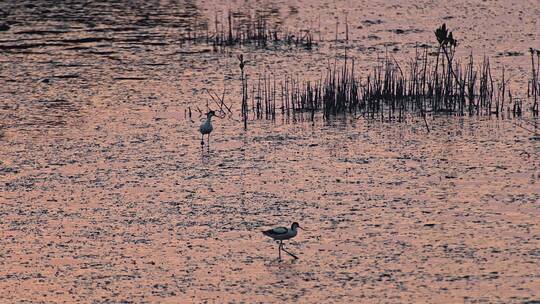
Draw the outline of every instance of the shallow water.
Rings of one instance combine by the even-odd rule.
[[[315,77],[342,45],[333,45],[334,14],[342,15],[346,1],[249,2],[247,7],[278,8],[274,18],[289,28],[321,17],[322,44],[314,50],[238,48],[224,54],[205,51],[208,46],[177,43],[178,36],[199,19],[213,19],[215,10],[226,10],[226,3],[180,1],[107,3],[54,5],[31,1],[0,4],[12,26],[1,33],[0,112],[0,297],[4,302],[252,302],[519,303],[540,299],[540,229],[536,221],[540,214],[540,142],[515,124],[527,126],[522,120],[442,117],[429,118],[430,134],[419,119],[411,117],[403,124],[339,117],[330,121],[283,122],[252,121],[246,133],[239,121],[237,53],[248,56],[247,72],[254,77],[261,70]],[[415,43],[433,42],[432,31],[443,19],[463,37],[463,44],[508,65],[516,92],[522,92],[528,76],[528,46],[539,39],[536,29],[539,9],[535,1],[473,3],[466,11],[461,0],[435,7],[430,1],[398,2],[360,2],[349,13],[351,54],[368,67],[390,41],[403,51],[394,53],[406,59]],[[204,109],[209,99],[203,88],[223,91],[236,114],[232,118],[215,119],[209,151],[200,152],[197,111],[192,121],[184,116],[187,107]],[[287,247],[301,259],[277,261],[277,246],[259,231],[295,221],[306,227]],[[506,51],[523,51],[523,56],[498,56]],[[397,35],[395,29],[418,29]]]

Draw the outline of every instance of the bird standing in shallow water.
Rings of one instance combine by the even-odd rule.
[[[216,116],[215,111],[211,110],[207,113],[207,117],[205,121],[201,124],[199,129],[202,137],[201,138],[201,148],[203,148],[204,144],[204,135],[208,135],[208,147],[209,149],[210,137],[210,133],[212,132],[213,128],[211,121],[212,116]]]
[[[290,229],[285,227],[278,227],[261,232],[265,235],[279,242],[279,258],[281,261],[281,249],[287,253],[293,257],[293,258],[298,259],[298,257],[285,249],[283,246],[283,240],[287,240],[292,238],[296,236],[298,228],[302,229],[297,222],[293,222]]]

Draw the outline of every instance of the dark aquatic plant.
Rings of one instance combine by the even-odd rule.
[[[453,33],[447,28],[445,23],[435,30],[435,35],[439,44],[439,50],[437,55],[436,72],[437,74],[438,61],[438,57],[441,50],[442,50],[445,56],[447,63],[448,73],[454,77],[455,82],[459,85],[461,92],[465,92],[465,86],[464,81],[462,82],[454,69],[454,64],[453,60],[455,52],[457,45],[457,40],[453,37]]]
[[[277,90],[276,75],[268,77],[266,72],[251,82],[251,110],[255,119],[276,119],[276,108],[287,119],[292,116],[293,121],[302,121],[305,113],[309,113],[312,123],[316,112],[321,111],[323,119],[330,119],[337,115],[351,114],[355,117],[360,117],[401,122],[407,120],[407,112],[419,114],[422,118],[429,133],[427,114],[504,116],[506,111],[507,115],[522,116],[523,103],[522,99],[513,97],[508,85],[509,80],[503,67],[502,78],[500,82],[492,76],[490,59],[486,56],[479,65],[474,64],[472,51],[467,64],[462,65],[453,60],[458,43],[451,31],[444,24],[435,30],[438,46],[437,57],[433,60],[428,59],[429,49],[417,52],[406,67],[402,68],[395,58],[387,53],[377,66],[366,73],[357,73],[354,61],[346,57],[342,67],[337,60],[327,68],[326,77],[323,73],[316,81],[305,81],[287,74],[282,81],[277,80],[281,88]],[[245,74],[243,56],[239,55],[242,85],[242,112],[246,129],[249,110],[248,105],[248,82]],[[538,76],[540,53],[536,50],[531,50],[533,70],[533,80],[529,89],[530,94],[537,97],[540,90]],[[538,106],[535,98],[533,113]],[[359,74],[367,74],[366,77],[358,77]]]
[[[312,49],[314,43],[312,37],[312,31],[310,28],[304,29],[298,28],[291,32],[282,29],[279,22],[272,19],[271,12],[266,12],[262,10],[257,10],[254,15],[244,12],[239,11],[233,12],[229,11],[225,20],[218,21],[217,13],[215,17],[215,24],[213,32],[206,27],[206,39],[198,39],[212,44],[214,51],[223,51],[227,48],[246,45],[251,45],[259,48],[276,47],[283,45],[291,45],[308,50]]]
[[[458,46],[457,45],[457,40],[453,38],[453,36],[452,32],[449,32],[447,28],[445,23],[443,23],[443,25],[436,29],[435,32],[436,37],[439,43],[439,45],[443,46],[447,46],[448,45],[454,47]]]
[[[243,54],[239,54],[238,57],[239,62],[239,66],[241,70],[241,74],[242,96],[242,116],[244,124],[244,129],[247,130],[248,107],[247,102],[247,78],[244,73],[245,62],[243,56]]]
[[[528,97],[533,97],[533,102],[532,111],[534,116],[538,116],[539,109],[538,104],[538,96],[540,89],[540,82],[538,74],[540,67],[540,50],[535,50],[534,48],[530,48],[531,58],[531,62],[532,76],[529,87],[528,92]],[[534,55],[536,53],[537,57],[536,66],[535,61]]]

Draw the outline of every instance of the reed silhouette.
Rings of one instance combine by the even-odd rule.
[[[419,115],[423,120],[429,133],[426,115],[435,115],[519,117],[523,114],[523,99],[513,97],[503,66],[500,79],[496,79],[492,73],[490,59],[485,56],[479,64],[476,63],[472,51],[464,64],[454,59],[458,43],[452,32],[443,24],[434,31],[438,43],[436,56],[429,56],[429,48],[416,46],[414,55],[404,69],[387,51],[373,69],[359,73],[356,68],[354,59],[346,58],[340,61],[336,57],[325,73],[316,81],[304,80],[288,75],[277,81],[275,75],[269,76],[265,73],[249,84],[243,69],[243,59],[240,58],[242,86],[242,116],[247,129],[247,118],[276,120],[276,112],[294,121],[308,118],[313,120],[317,112],[321,112],[323,118],[329,119],[337,115],[350,114],[359,117],[389,121],[404,122],[408,114]],[[528,95],[532,98],[533,104],[530,108],[534,116],[538,114],[538,96],[540,89],[540,83],[538,77],[539,64],[540,52],[531,48],[532,68],[532,78],[529,85]],[[248,106],[248,86],[251,87],[251,107]]]

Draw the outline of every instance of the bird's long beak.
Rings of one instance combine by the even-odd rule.
[[[297,227],[303,230],[309,231],[309,229],[306,229],[302,227],[299,226]]]

